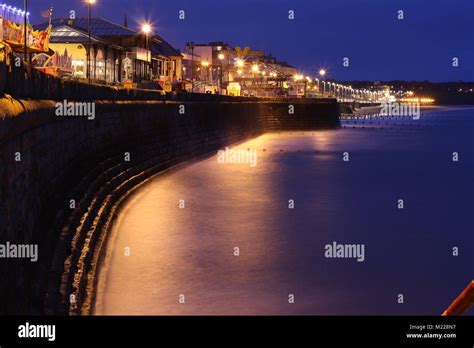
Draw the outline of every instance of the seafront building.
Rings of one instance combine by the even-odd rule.
[[[288,63],[279,61],[271,55],[266,55],[263,50],[252,50],[248,47],[243,48],[233,47],[224,41],[216,41],[207,43],[200,43],[188,42],[183,52],[183,63],[184,79],[192,80],[193,90],[199,92],[216,92],[229,94],[233,86],[238,86],[240,95],[274,96],[284,94],[287,87],[286,81],[290,80],[297,72],[296,68],[292,67]]]
[[[90,76],[95,82],[112,83],[123,83],[128,82],[137,83],[151,79],[159,82],[163,86],[170,86],[173,79],[180,79],[182,74],[182,54],[174,48],[160,36],[156,34],[148,38],[142,32],[109,21],[102,18],[91,18]],[[51,19],[52,28],[50,40],[50,49],[56,56],[53,61],[64,74],[69,74],[74,78],[83,79],[87,78],[87,48],[89,44],[88,17],[74,19],[60,18]],[[34,25],[35,30],[42,30],[47,27],[49,23]]]

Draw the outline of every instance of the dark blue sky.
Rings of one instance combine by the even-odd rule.
[[[262,49],[306,72],[313,72],[321,66],[326,67],[333,78],[341,80],[367,79],[372,80],[388,80],[393,79],[447,81],[474,81],[474,0],[219,0],[97,0],[93,14],[121,23],[126,12],[131,26],[138,27],[141,19],[150,18],[160,34],[176,47],[182,49],[186,41],[204,42],[224,40],[235,46],[249,46],[253,49]],[[69,10],[74,9],[78,16],[87,15],[83,0],[33,0],[31,6],[33,23],[42,22],[40,14],[52,2],[54,6],[54,16],[66,16]],[[181,8],[187,12],[185,21],[178,20],[178,12]],[[454,69],[451,65],[452,57],[459,57],[459,67]],[[350,58],[350,68],[342,67],[343,56]],[[405,20],[397,20],[397,10],[404,10]],[[295,10],[295,20],[288,20],[289,9]],[[9,0],[10,4],[22,6],[23,0]]]

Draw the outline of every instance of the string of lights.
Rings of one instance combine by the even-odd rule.
[[[14,7],[5,3],[0,3],[0,17],[9,20],[18,24],[22,23],[24,21],[25,11],[20,8]],[[26,14],[28,21],[29,19],[30,14],[28,11]]]

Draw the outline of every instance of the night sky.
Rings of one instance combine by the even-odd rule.
[[[474,0],[242,0],[98,0],[92,14],[123,24],[124,13],[127,13],[129,26],[138,28],[141,20],[150,19],[159,33],[176,48],[183,49],[186,41],[204,42],[215,41],[225,41],[234,46],[249,46],[253,49],[262,49],[306,72],[314,74],[321,67],[325,67],[333,78],[340,80],[387,80],[474,81]],[[30,0],[33,23],[43,22],[40,13],[53,3],[55,16],[67,16],[69,10],[74,9],[78,16],[86,16],[86,8],[82,0]],[[181,8],[186,11],[186,20],[178,20],[178,12]],[[350,58],[350,66],[346,69],[342,65],[343,56]],[[9,0],[9,4],[23,7],[23,0]],[[454,69],[451,65],[453,57],[459,57],[459,67]],[[288,10],[295,10],[295,20],[288,20]],[[404,10],[404,20],[397,20],[397,10]]]

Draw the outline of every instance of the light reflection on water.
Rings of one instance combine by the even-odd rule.
[[[423,111],[421,119],[415,123],[400,119],[381,120],[370,123],[343,123],[347,128],[331,131],[267,134],[232,148],[258,151],[258,164],[255,168],[245,164],[218,164],[215,156],[170,174],[158,177],[141,189],[124,207],[107,246],[107,257],[101,270],[95,314],[440,314],[473,277],[473,199],[473,109],[441,110]],[[365,244],[365,263],[349,259],[328,259],[324,257],[324,245],[331,242]],[[459,151],[462,161],[454,164],[450,157],[453,151]],[[461,246],[460,257],[451,256],[452,245]],[[396,200],[405,199],[405,210],[396,210]],[[342,162],[342,152],[349,152],[350,162]],[[400,292],[405,298],[405,304],[397,304],[397,296]],[[295,294],[295,304],[288,304],[288,294]],[[295,200],[295,210],[288,209],[289,199]],[[185,209],[178,209],[179,199],[184,199]],[[178,302],[180,293],[185,295],[185,305]],[[124,256],[124,247],[130,247],[130,256]],[[240,256],[234,256],[234,247],[240,248]]]

